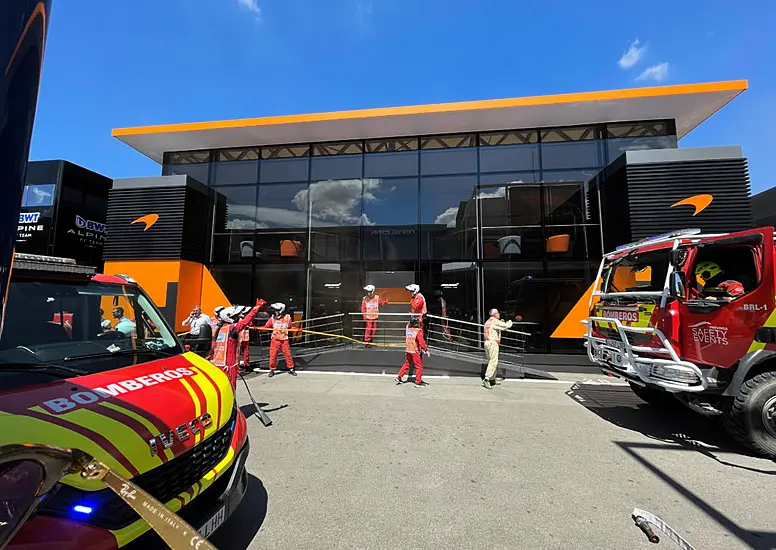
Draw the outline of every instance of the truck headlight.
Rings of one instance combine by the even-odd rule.
[[[691,385],[700,383],[700,379],[698,375],[689,369],[682,367],[663,365],[653,365],[650,372],[650,375],[655,378],[659,378],[665,380],[679,382]]]

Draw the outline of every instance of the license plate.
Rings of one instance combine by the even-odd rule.
[[[607,339],[606,341],[606,345],[610,347],[612,347],[620,351],[624,351],[624,344],[622,341],[618,340]]]
[[[226,518],[226,506],[222,506],[210,519],[205,522],[199,530],[200,535],[208,539],[224,522]]]

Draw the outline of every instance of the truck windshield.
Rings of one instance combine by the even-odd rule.
[[[66,370],[33,368],[44,364],[66,367],[90,374],[129,366],[166,355],[175,355],[183,352],[177,339],[148,297],[137,286],[91,282],[85,284],[56,282],[19,281],[10,283],[4,330],[0,342],[0,389],[31,383],[41,383],[44,375],[51,376],[60,373],[63,378],[69,377]],[[29,377],[23,377],[26,365],[30,367]],[[6,378],[17,379],[12,385]]]
[[[634,253],[614,261],[608,265],[603,277],[604,282],[603,289],[606,293],[617,292],[663,291],[670,260],[670,253],[668,249],[661,249],[640,254]]]

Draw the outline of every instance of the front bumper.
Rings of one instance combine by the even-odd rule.
[[[248,484],[248,478],[245,465],[249,452],[249,440],[246,439],[245,444],[237,456],[234,463],[221,477],[177,514],[193,527],[201,531],[203,526],[223,507],[225,508],[225,519],[229,518],[239,506],[246,492]],[[122,548],[122,550],[146,550],[156,547],[155,544],[159,539],[155,532],[149,531]]]
[[[654,327],[634,327],[623,325],[620,320],[614,318],[588,317],[585,343],[589,359],[602,367],[605,372],[619,376],[642,385],[648,384],[661,387],[670,392],[702,392],[708,388],[709,380],[705,373],[695,364],[681,359],[671,343],[660,330]],[[661,347],[645,345],[632,345],[627,334],[643,334],[656,337],[661,343]],[[617,330],[620,340],[612,340],[594,335],[593,331],[596,325],[604,323]]]

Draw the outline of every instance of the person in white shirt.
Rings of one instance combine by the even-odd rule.
[[[490,317],[484,326],[484,346],[488,363],[483,382],[483,386],[488,390],[498,383],[495,381],[499,355],[499,346],[501,338],[501,331],[512,327],[512,321],[504,321],[500,319],[500,314],[498,310],[494,308],[489,311]]]
[[[196,339],[200,339],[202,327],[210,323],[210,319],[207,315],[202,313],[201,307],[199,305],[195,305],[187,319],[182,322],[183,327],[190,326],[189,333],[183,338],[189,340]]]

